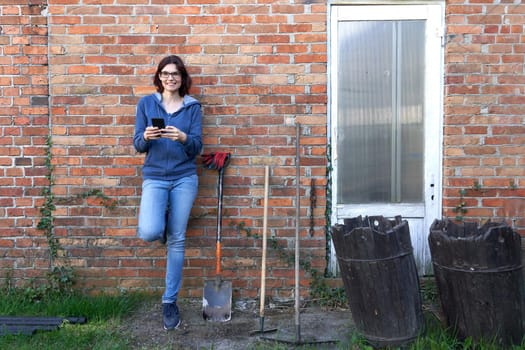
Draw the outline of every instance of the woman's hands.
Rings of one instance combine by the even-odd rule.
[[[157,127],[150,126],[146,128],[144,132],[143,137],[146,142],[153,140],[158,139],[162,136],[162,130]]]
[[[185,143],[187,139],[187,135],[182,131],[173,126],[168,126],[163,129],[159,129],[158,127],[154,127],[150,126],[145,129],[143,136],[145,141],[155,140],[161,138],[161,137],[170,139],[173,141],[177,141],[183,143]]]
[[[185,143],[187,139],[187,135],[182,131],[173,126],[168,126],[164,129],[162,129],[162,137],[165,138],[171,139],[173,141],[177,141],[183,143]]]

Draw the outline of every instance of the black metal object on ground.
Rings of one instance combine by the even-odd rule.
[[[408,222],[398,217],[393,220],[388,220],[381,216],[372,216],[363,218],[359,217],[344,220],[344,225],[339,224],[332,227],[332,236],[345,289],[351,312],[356,327],[372,345],[380,347],[387,346],[403,346],[418,337],[424,326],[418,274],[413,254]]]
[[[502,345],[520,344],[525,333],[524,305],[525,301],[521,245],[521,236],[504,223],[488,222],[478,228],[478,223],[468,222],[461,224],[448,220],[435,220],[430,229],[429,241],[435,278],[444,315],[448,325],[456,328],[460,338],[472,337],[476,341],[483,339],[490,341],[496,341]]]
[[[31,335],[40,330],[45,331],[56,330],[65,322],[73,324],[83,324],[87,321],[85,317],[70,317],[66,318],[60,317],[41,317],[9,316],[0,316],[0,336],[11,334]]]
[[[282,343],[296,346],[309,345],[336,344],[339,340],[329,339],[323,339],[316,337],[307,335],[307,336],[302,335],[301,339],[297,339],[297,330],[293,333],[281,330],[274,336],[263,336],[259,338],[266,341],[278,343]]]

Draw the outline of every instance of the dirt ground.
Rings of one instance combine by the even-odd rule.
[[[237,302],[233,308],[231,320],[226,322],[205,321],[202,316],[202,301],[182,299],[178,303],[182,320],[182,324],[177,330],[165,331],[162,326],[162,318],[161,305],[157,303],[146,304],[125,321],[127,331],[131,332],[130,337],[131,349],[143,349],[202,350],[206,349],[221,350],[243,350],[261,348],[263,343],[269,346],[279,343],[279,349],[294,349],[298,348],[319,349],[341,349],[341,345],[349,342],[353,329],[350,311],[346,309],[331,310],[314,306],[306,306],[301,308],[299,320],[299,331],[297,331],[293,302],[277,305],[271,304],[265,309],[264,326],[264,331],[275,330],[262,335],[253,333],[260,330],[259,306],[253,301]],[[295,338],[299,333],[300,341]]]

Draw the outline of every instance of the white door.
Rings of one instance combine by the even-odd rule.
[[[332,183],[332,224],[355,216],[380,215],[390,218],[400,215],[409,222],[412,243],[419,273],[424,275],[432,270],[427,239],[431,222],[441,217],[441,185],[443,58],[442,42],[444,13],[442,3],[428,5],[348,5],[332,6],[330,13],[330,104]],[[336,271],[336,256],[332,246],[330,259],[332,271]]]

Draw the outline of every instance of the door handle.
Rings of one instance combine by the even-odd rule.
[[[434,175],[432,175],[431,178],[430,189],[431,187],[430,198],[432,200],[434,200],[435,196],[435,186]]]

